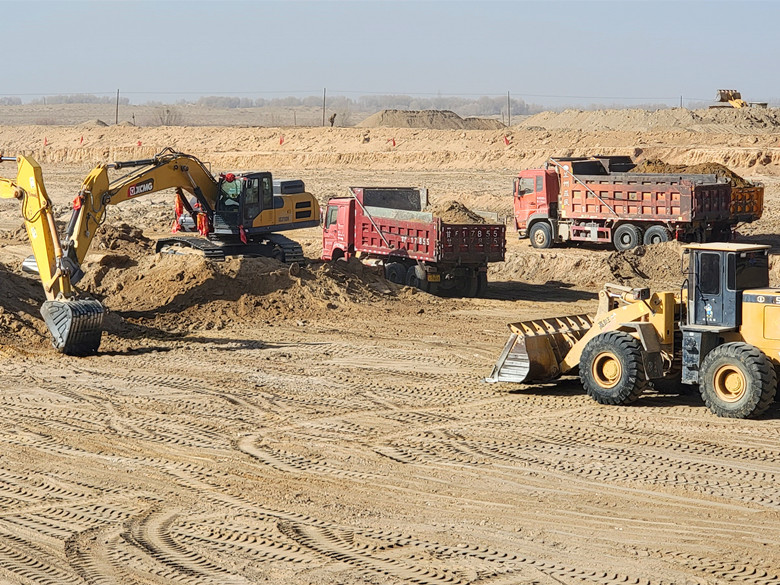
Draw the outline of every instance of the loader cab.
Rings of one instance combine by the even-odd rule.
[[[742,323],[742,294],[744,290],[767,287],[769,283],[769,270],[768,245],[763,245],[711,243],[707,244],[692,244],[685,247],[685,253],[689,255],[688,304],[687,326],[696,329],[705,328],[725,331],[738,328]]]

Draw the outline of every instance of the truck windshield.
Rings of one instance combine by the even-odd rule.
[[[531,178],[520,178],[518,184],[518,188],[517,195],[520,196],[524,194],[530,193],[534,193],[534,178],[530,177]]]
[[[742,290],[752,288],[760,288],[769,286],[769,262],[768,255],[763,251],[758,252],[749,252],[738,255],[734,254],[729,254],[728,259],[728,281],[729,289],[734,290]]]

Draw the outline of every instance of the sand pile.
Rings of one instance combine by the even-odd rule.
[[[47,329],[40,315],[39,309],[46,297],[39,281],[21,275],[8,266],[0,264],[0,348],[3,344],[10,343],[30,348],[42,348],[50,345]]]
[[[547,130],[577,130],[589,133],[604,131],[632,131],[647,132],[652,131],[675,132],[685,131],[690,132],[740,134],[773,133],[780,129],[780,110],[772,108],[715,109],[690,110],[682,108],[669,108],[653,111],[636,109],[583,111],[579,110],[566,110],[562,112],[543,112],[524,119],[518,126],[530,128],[543,128]]]
[[[146,237],[141,229],[132,226],[125,223],[119,223],[118,225],[104,224],[98,228],[90,248],[90,252],[113,251],[121,251],[122,254],[132,257],[139,257],[153,252],[155,245],[154,241]]]
[[[463,204],[455,200],[448,200],[438,204],[431,205],[427,208],[434,216],[441,218],[443,222],[454,224],[481,224],[486,223],[484,218],[470,210]]]
[[[419,111],[407,110],[384,110],[370,116],[356,126],[367,128],[383,127],[404,128],[421,128],[441,130],[455,130],[459,129],[476,130],[493,130],[505,127],[502,123],[496,120],[480,118],[462,118],[454,112],[446,110],[423,110]]]
[[[490,280],[511,280],[535,284],[560,283],[567,286],[573,285],[577,287],[599,289],[607,282],[629,286],[648,286],[655,290],[663,289],[676,290],[685,277],[680,273],[680,261],[682,253],[682,245],[675,241],[649,246],[641,246],[631,250],[604,254],[585,251],[579,254],[572,250],[560,251],[554,250],[538,251],[530,250],[520,254],[508,252],[506,262],[491,266]]]
[[[357,260],[305,267],[290,267],[268,258],[231,258],[223,262],[212,262],[197,254],[155,254],[133,260],[126,256],[107,254],[88,265],[81,286],[101,300],[105,306],[130,320],[151,321],[168,331],[222,328],[232,323],[253,323],[271,320],[306,319],[361,303],[396,297],[399,288],[389,283],[375,270],[364,266]]]
[[[713,174],[720,178],[726,178],[730,179],[732,185],[739,187],[751,186],[751,183],[735,173],[722,164],[711,162],[692,165],[675,165],[667,163],[659,159],[647,159],[635,167],[631,172],[646,173],[679,174]]]

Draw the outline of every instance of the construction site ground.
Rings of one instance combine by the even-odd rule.
[[[169,192],[112,208],[94,243],[81,286],[109,308],[100,355],[80,359],[55,353],[37,311],[45,296],[39,282],[20,270],[29,250],[16,201],[0,200],[0,583],[125,583],[467,584],[780,584],[780,409],[776,403],[761,420],[718,419],[693,391],[652,392],[629,407],[600,406],[584,395],[576,377],[534,386],[484,383],[508,336],[508,322],[595,311],[598,288],[605,282],[677,289],[682,281],[679,247],[675,242],[619,254],[593,245],[537,251],[508,228],[507,262],[491,268],[487,299],[439,298],[385,281],[377,270],[355,262],[322,264],[318,228],[291,232],[311,261],[298,272],[269,259],[234,259],[215,264],[195,255],[155,255],[151,238],[165,233],[174,216]],[[621,130],[512,128],[505,131],[383,130],[374,154],[358,152],[367,129],[155,128],[104,127],[79,143],[84,127],[4,127],[0,148],[8,155],[23,151],[39,160],[60,220],[65,221],[82,178],[96,162],[145,158],[169,145],[213,163],[214,169],[269,169],[279,178],[299,178],[323,201],[353,185],[425,186],[434,202],[452,198],[473,209],[510,213],[512,174],[556,154],[611,152],[683,163],[720,162],[767,187],[767,211],[759,222],[741,229],[741,240],[780,245],[778,138],[765,130],[679,130],[625,130]],[[780,285],[780,264],[772,261],[772,285]],[[0,176],[13,176],[13,164],[3,163]],[[246,143],[262,134],[262,148]]]

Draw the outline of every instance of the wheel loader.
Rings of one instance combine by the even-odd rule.
[[[731,243],[705,243],[684,246],[684,257],[688,257],[687,277],[679,291],[651,293],[648,288],[630,288],[607,283],[600,292],[597,314],[534,320],[509,324],[510,336],[487,381],[531,384],[553,380],[563,375],[577,373],[587,394],[601,404],[624,405],[636,400],[651,386],[697,385],[707,407],[717,416],[737,418],[757,417],[768,409],[776,395],[780,362],[780,289],[769,287],[769,246]]]

